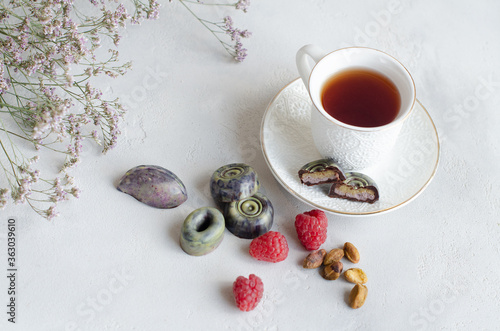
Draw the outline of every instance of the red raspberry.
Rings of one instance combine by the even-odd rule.
[[[327,231],[328,221],[326,216],[324,212],[320,210],[311,210],[311,211],[300,214],[296,216],[295,225],[299,240],[307,250],[315,250],[319,249],[321,245],[325,242],[327,235]]]
[[[289,250],[286,238],[280,232],[270,231],[252,240],[249,251],[251,256],[259,260],[276,263],[285,260],[288,255]]]
[[[254,309],[257,305],[261,299],[263,295],[263,283],[261,279],[257,276],[253,274],[250,274],[248,279],[242,276],[237,277],[237,278],[233,284],[233,293],[235,298],[236,304],[239,309],[243,311],[250,311]]]

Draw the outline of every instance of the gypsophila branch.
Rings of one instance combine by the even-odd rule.
[[[126,73],[130,67],[130,63],[120,64],[118,50],[111,48],[108,59],[97,59],[96,50],[100,48],[103,39],[109,38],[116,47],[120,40],[120,31],[127,23],[139,23],[145,19],[158,17],[159,3],[153,0],[145,2],[133,0],[124,3],[99,0],[89,0],[85,13],[93,10],[94,14],[86,15],[76,8],[73,0],[55,0],[41,1],[16,0],[0,2],[0,168],[5,176],[0,176],[0,209],[4,208],[10,199],[16,204],[26,203],[37,213],[49,219],[57,215],[56,207],[57,203],[79,195],[79,190],[75,185],[74,179],[67,173],[69,169],[80,162],[84,139],[91,139],[101,146],[104,153],[115,146],[120,132],[118,126],[125,111],[117,100],[106,100],[99,89],[92,86],[93,78],[99,76],[117,77]],[[40,171],[34,168],[40,158],[37,151],[54,152],[65,156],[60,174],[53,179],[41,177]],[[36,148],[28,155],[23,145],[28,141]],[[126,6],[134,13],[129,15]]]
[[[124,110],[118,99],[107,99],[99,89],[93,86],[94,78],[100,76],[117,77],[125,74],[131,67],[129,62],[121,64],[117,48],[121,40],[120,31],[128,24],[140,24],[144,19],[158,19],[160,4],[155,0],[136,0],[120,1],[98,0],[79,1],[77,6],[74,0],[13,0],[0,2],[0,211],[11,201],[16,204],[27,204],[37,213],[49,219],[57,215],[56,206],[60,202],[80,195],[73,177],[69,175],[70,169],[81,161],[84,140],[88,139],[102,147],[102,152],[106,153],[116,145]],[[240,41],[250,36],[250,32],[235,28],[231,17],[227,16],[216,22],[201,17],[189,6],[224,6],[247,12],[250,1],[246,0],[207,3],[193,0],[178,0],[212,35],[236,61],[243,61],[248,53]],[[40,158],[52,155],[64,156],[59,175],[44,177],[36,167]],[[95,52],[102,47],[103,41],[110,41],[109,56],[103,58]]]
[[[216,22],[206,19],[200,17],[189,5],[220,6],[227,6],[247,12],[250,1],[248,0],[243,0],[233,3],[208,3],[200,1],[184,0],[178,0],[195,18],[197,20],[217,39],[224,48],[228,54],[230,54],[236,61],[241,62],[247,57],[247,49],[243,48],[242,39],[250,37],[252,33],[247,30],[241,30],[234,27],[232,18],[229,16],[224,17],[222,21]]]

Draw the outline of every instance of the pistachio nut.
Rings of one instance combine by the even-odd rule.
[[[326,255],[323,262],[324,265],[328,265],[333,263],[335,261],[340,261],[344,255],[344,250],[339,248],[334,248],[336,249],[333,249],[328,253]]]
[[[346,280],[352,283],[357,284],[365,284],[368,280],[366,273],[361,269],[359,268],[353,268],[346,270],[344,273]]]
[[[349,306],[354,309],[356,309],[362,307],[365,302],[367,295],[368,290],[366,286],[361,284],[356,284],[351,291],[349,295]]]
[[[303,268],[310,269],[314,269],[319,267],[323,264],[323,260],[326,254],[326,250],[322,249],[310,253],[304,260],[303,263]]]
[[[338,261],[336,261],[324,267],[322,274],[323,278],[329,280],[334,280],[338,279],[343,270],[343,266],[342,262]]]
[[[358,263],[360,260],[360,255],[357,249],[352,243],[348,242],[346,242],[344,246],[344,252],[347,259],[353,263]]]

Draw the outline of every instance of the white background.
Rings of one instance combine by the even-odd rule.
[[[0,328],[12,330],[293,330],[414,330],[493,330],[500,323],[500,240],[499,199],[500,55],[499,1],[402,1],[253,0],[248,13],[208,8],[209,15],[232,15],[236,25],[254,32],[251,38],[243,41],[250,54],[242,64],[234,63],[206,30],[177,2],[164,2],[159,19],[127,28],[119,49],[122,60],[134,60],[134,71],[112,82],[108,94],[123,97],[128,110],[118,147],[104,157],[89,144],[82,163],[74,173],[82,192],[81,197],[60,205],[61,216],[50,222],[36,216],[27,206],[9,206],[0,213],[4,225],[9,215],[17,220],[18,274],[17,325],[6,323],[7,285],[5,277],[0,283]],[[378,48],[398,58],[411,71],[417,87],[417,97],[430,113],[439,131],[442,147],[439,169],[432,183],[417,199],[402,208],[383,215],[360,218],[329,215],[328,239],[323,247],[330,249],[351,241],[361,252],[360,266],[369,276],[367,303],[359,310],[350,310],[345,299],[352,285],[341,279],[328,283],[314,270],[302,270],[301,261],[307,255],[297,238],[293,224],[296,214],[312,209],[287,193],[272,176],[260,151],[259,130],[266,105],[283,86],[298,77],[294,62],[297,49],[310,42],[330,51],[350,44]],[[179,246],[180,228],[185,217],[195,208],[214,205],[208,194],[208,182],[213,170],[229,162],[246,162],[256,169],[276,212],[274,229],[286,235],[290,249],[288,259],[275,265],[254,260],[248,255],[248,242],[227,233],[219,249],[204,257],[187,256]],[[186,185],[190,200],[174,210],[160,210],[149,207],[114,189],[118,180],[128,169],[141,164],[158,164],[176,173]],[[230,286],[237,276],[260,275],[265,287],[264,298],[254,312],[242,313],[234,305]],[[5,226],[1,227],[0,266],[6,259]],[[346,261],[344,269],[354,266]]]

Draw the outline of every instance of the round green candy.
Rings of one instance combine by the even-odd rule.
[[[218,247],[223,239],[225,224],[224,216],[218,209],[211,207],[204,207],[197,209],[188,215],[183,224],[181,231],[180,243],[182,248],[187,254],[197,256],[208,254]]]
[[[253,239],[269,231],[273,224],[274,211],[272,203],[267,197],[260,193],[256,193],[256,194],[238,201],[235,201],[225,204],[224,214],[226,223],[226,228],[232,233],[238,237],[248,239]]]

